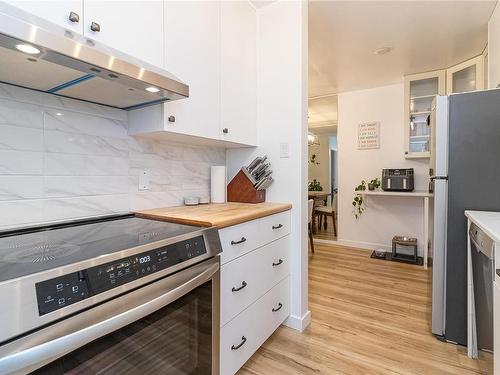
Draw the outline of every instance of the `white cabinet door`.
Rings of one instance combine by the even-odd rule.
[[[165,63],[166,68],[189,86],[189,98],[164,104],[165,122],[165,130],[180,133],[215,139],[219,138],[220,112],[220,1],[165,1],[165,38],[166,42]],[[166,120],[171,116],[175,116],[175,122],[170,122]]]
[[[135,1],[116,1],[84,0],[84,35],[89,38],[121,51],[158,67],[164,67],[163,2],[159,0]]]
[[[45,1],[41,1],[7,0],[6,3],[10,4],[27,12],[68,29],[81,34],[83,33],[83,0]]]
[[[484,56],[481,55],[457,65],[448,69],[447,70],[447,94],[475,91],[484,89]]]
[[[255,9],[246,1],[223,1],[221,7],[221,129],[222,139],[234,142],[252,145],[257,144],[257,106],[256,102],[257,90],[256,55],[256,16]]]

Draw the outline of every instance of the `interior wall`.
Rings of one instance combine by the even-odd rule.
[[[338,189],[339,185],[338,172],[339,168],[338,167],[338,151],[337,134],[333,135],[331,135],[329,139],[330,147],[330,152],[331,168],[334,171],[330,173],[331,177],[333,173],[333,178],[331,178],[333,182],[333,187],[334,189]]]
[[[312,181],[315,179],[321,183],[321,185],[325,191],[330,191],[331,186],[330,173],[330,139],[329,135],[322,135],[318,135],[319,145],[308,145],[308,156],[309,160],[308,167],[308,181]],[[317,155],[316,156],[316,163],[311,163],[310,161],[313,154]]]
[[[251,149],[233,149],[227,151],[228,180],[232,178],[243,165],[247,165],[256,155],[268,155],[275,181],[266,192],[266,200],[270,202],[288,202],[292,204],[290,245],[292,253],[291,276],[291,304],[290,317],[284,324],[301,331],[309,324],[310,318],[307,289],[308,278],[307,213],[307,90],[308,68],[307,25],[307,1],[276,1],[257,9],[258,27],[258,124],[258,147]],[[289,155],[285,158],[280,155],[281,144],[288,144]]]
[[[494,11],[488,23],[488,59],[487,63],[488,69],[488,88],[496,88],[500,83],[500,7],[497,2],[497,4]]]
[[[348,245],[372,249],[377,248],[390,249],[392,237],[396,235],[405,235],[417,237],[419,241],[419,253],[423,254],[423,203],[421,198],[409,197],[369,197],[366,202],[366,209],[359,219],[354,219],[352,201],[354,194],[354,189],[361,181],[379,177],[383,168],[415,168],[415,189],[425,191],[428,187],[428,159],[414,160],[406,160],[404,156],[404,88],[402,83],[372,89],[348,92],[339,95],[339,114],[338,137],[339,160],[338,239]],[[357,127],[360,122],[380,121],[380,149],[357,150]]]

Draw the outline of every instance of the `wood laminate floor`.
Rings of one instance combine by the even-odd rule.
[[[316,244],[316,253],[309,258],[309,306],[312,313],[312,323],[303,333],[281,326],[247,362],[237,375],[313,374],[491,374],[491,356],[482,354],[480,360],[469,359],[466,354],[466,348],[438,341],[430,332],[431,306],[430,273],[418,266],[372,259],[369,251],[351,249],[338,246]]]
[[[317,228],[316,233],[313,233],[313,238],[317,239],[328,240],[336,240],[336,236],[334,232],[332,217],[327,217],[327,227],[325,230],[323,225],[322,228]]]

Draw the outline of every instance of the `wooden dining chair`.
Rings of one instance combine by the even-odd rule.
[[[334,232],[334,235],[337,236],[336,218],[337,208],[337,194],[335,194],[331,197],[331,201],[325,206],[314,207],[315,212],[318,216],[319,220],[319,229],[323,225],[324,229],[327,229],[327,218],[332,216]]]
[[[309,198],[308,203],[308,228],[309,240],[311,248],[311,252],[314,253],[314,248],[313,235],[312,230],[313,230],[312,226],[313,212],[314,204],[314,200]]]

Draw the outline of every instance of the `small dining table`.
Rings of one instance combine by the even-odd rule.
[[[325,191],[308,191],[308,199],[312,199],[316,202],[318,200],[324,200],[326,205],[327,204],[327,200],[330,195],[331,197],[331,192]],[[313,233],[316,233],[317,231],[316,215],[314,215],[314,205],[313,206],[312,229]]]

